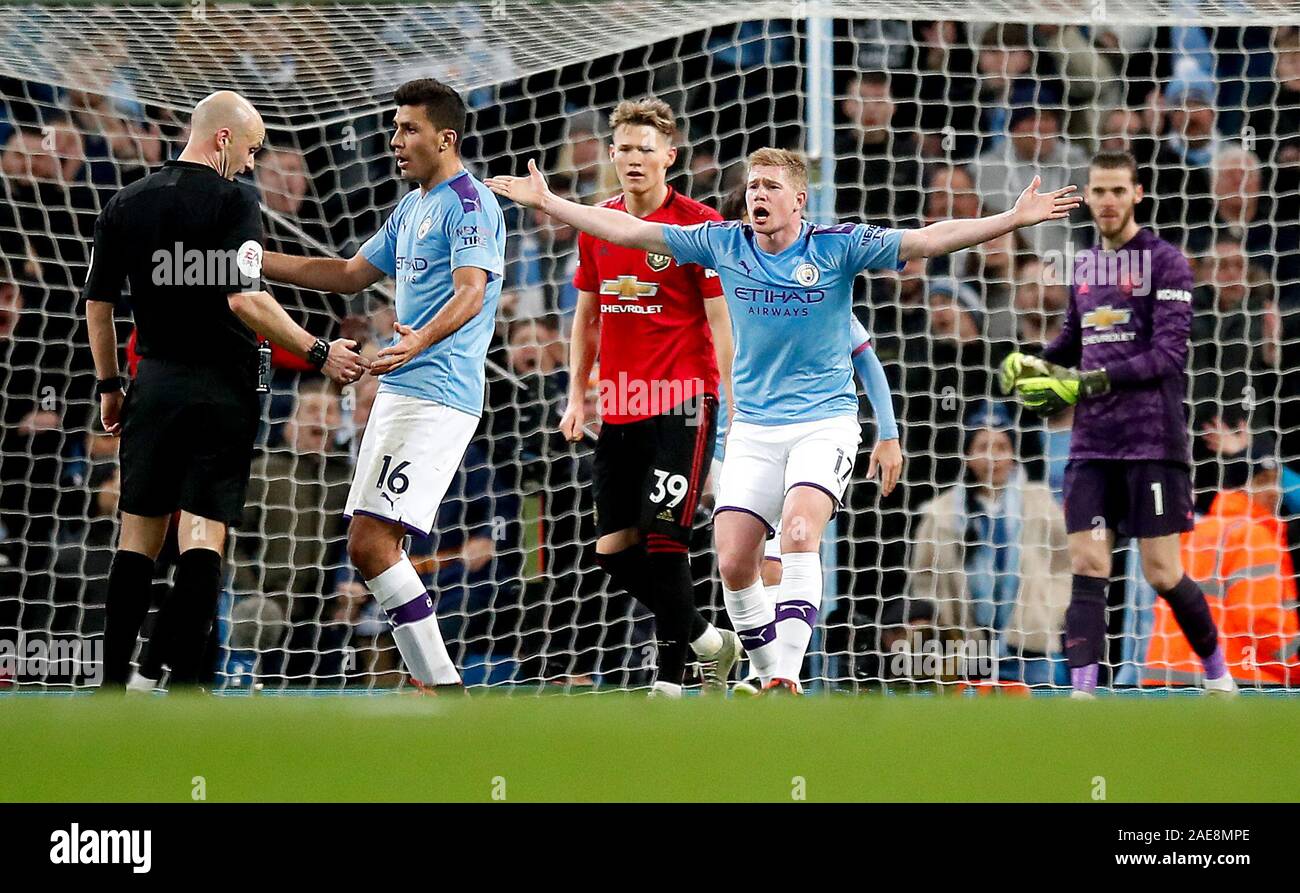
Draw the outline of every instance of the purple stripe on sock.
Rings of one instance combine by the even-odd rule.
[[[1097,686],[1099,664],[1094,663],[1081,667],[1072,667],[1070,671],[1072,688],[1079,691],[1093,692]]]
[[[1202,660],[1206,678],[1210,680],[1214,680],[1223,677],[1227,672],[1226,662],[1224,656],[1223,651],[1221,646],[1216,646],[1214,652]]]
[[[755,649],[771,643],[776,639],[776,625],[774,621],[760,627],[744,630],[738,630],[737,634],[741,641],[742,645],[747,651]]]
[[[815,628],[819,612],[818,608],[809,602],[800,600],[791,600],[793,601],[780,602],[776,604],[776,623],[790,619],[801,620],[808,624],[810,628]]]
[[[390,623],[395,627],[408,624],[422,620],[434,614],[432,598],[427,592],[405,603],[387,614]]]

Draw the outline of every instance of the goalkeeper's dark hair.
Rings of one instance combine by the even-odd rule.
[[[397,105],[422,106],[431,123],[439,130],[450,129],[457,133],[456,149],[459,154],[467,126],[467,108],[461,96],[451,87],[433,78],[420,78],[403,83],[396,89],[393,102]]]
[[[1135,156],[1127,150],[1105,150],[1095,154],[1090,162],[1090,168],[1098,168],[1108,170],[1118,170],[1125,169],[1129,171],[1134,185],[1139,182],[1138,166]]]

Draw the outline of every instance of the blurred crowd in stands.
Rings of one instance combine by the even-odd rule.
[[[1190,404],[1198,525],[1185,544],[1189,570],[1207,588],[1245,683],[1300,685],[1294,561],[1300,538],[1300,28],[974,25],[948,21],[839,21],[835,22],[835,214],[901,227],[1004,210],[1036,172],[1048,189],[1086,182],[1088,156],[1099,148],[1133,151],[1147,192],[1139,220],[1186,250],[1196,277]],[[824,673],[845,682],[907,682],[889,656],[917,641],[985,641],[998,657],[994,678],[1034,684],[1061,678],[1060,631],[1070,588],[1060,496],[1071,418],[1034,419],[999,399],[992,371],[1009,351],[1051,340],[1068,303],[1068,259],[1094,242],[1085,210],[1071,220],[859,280],[854,305],[891,377],[906,455],[902,486],[887,499],[859,479],[838,520],[834,592],[823,613]],[[183,114],[138,97],[142,73],[118,59],[97,92],[0,77],[0,635],[97,635],[115,531],[116,443],[100,431],[79,296],[97,212],[113,192],[179,152],[186,134]],[[508,206],[508,266],[482,424],[429,537],[410,544],[467,682],[645,683],[653,663],[653,633],[644,614],[624,597],[607,595],[592,556],[591,441],[570,445],[556,431],[567,386],[567,318],[574,305],[575,231],[543,215]],[[233,540],[229,588],[212,641],[212,664],[230,684],[392,684],[399,676],[384,622],[345,558],[342,506],[378,382],[370,377],[339,392],[295,362],[279,357],[244,523]],[[654,92],[678,108],[685,138],[671,184],[717,206],[743,181],[743,156],[761,145],[801,146],[800,24],[769,20],[715,28],[632,52],[472,91],[466,161],[480,176],[520,171],[527,156],[541,155],[555,190],[594,203],[617,192],[603,118],[620,98]],[[294,117],[289,86],[283,108],[263,108],[270,139],[246,185],[261,194],[269,250],[350,254],[379,226],[404,189],[389,160],[384,102],[349,122],[320,125]],[[1115,552],[1109,660],[1116,685],[1183,681],[1185,659],[1126,542]],[[271,290],[314,333],[356,338],[372,356],[385,342],[394,317],[382,286],[352,300],[276,286]],[[709,526],[701,522],[693,552],[700,600],[725,620],[709,552]],[[270,77],[272,63],[248,57],[244,77]],[[864,452],[875,437],[863,399]]]

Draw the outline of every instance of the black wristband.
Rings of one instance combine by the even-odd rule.
[[[307,354],[307,359],[310,364],[318,370],[322,368],[329,356],[330,346],[329,342],[322,338],[318,338],[309,350]]]
[[[103,396],[104,394],[116,392],[123,390],[125,382],[124,378],[120,375],[97,380],[95,388],[95,396]]]

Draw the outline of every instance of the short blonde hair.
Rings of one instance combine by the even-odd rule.
[[[784,149],[765,147],[752,152],[747,160],[747,171],[757,166],[782,168],[787,174],[792,186],[797,191],[806,190],[808,182],[808,163],[800,153]]]
[[[616,106],[609,119],[610,134],[620,126],[650,126],[668,138],[670,145],[674,143],[678,133],[675,115],[668,103],[656,97],[652,96],[637,100],[623,100]]]

